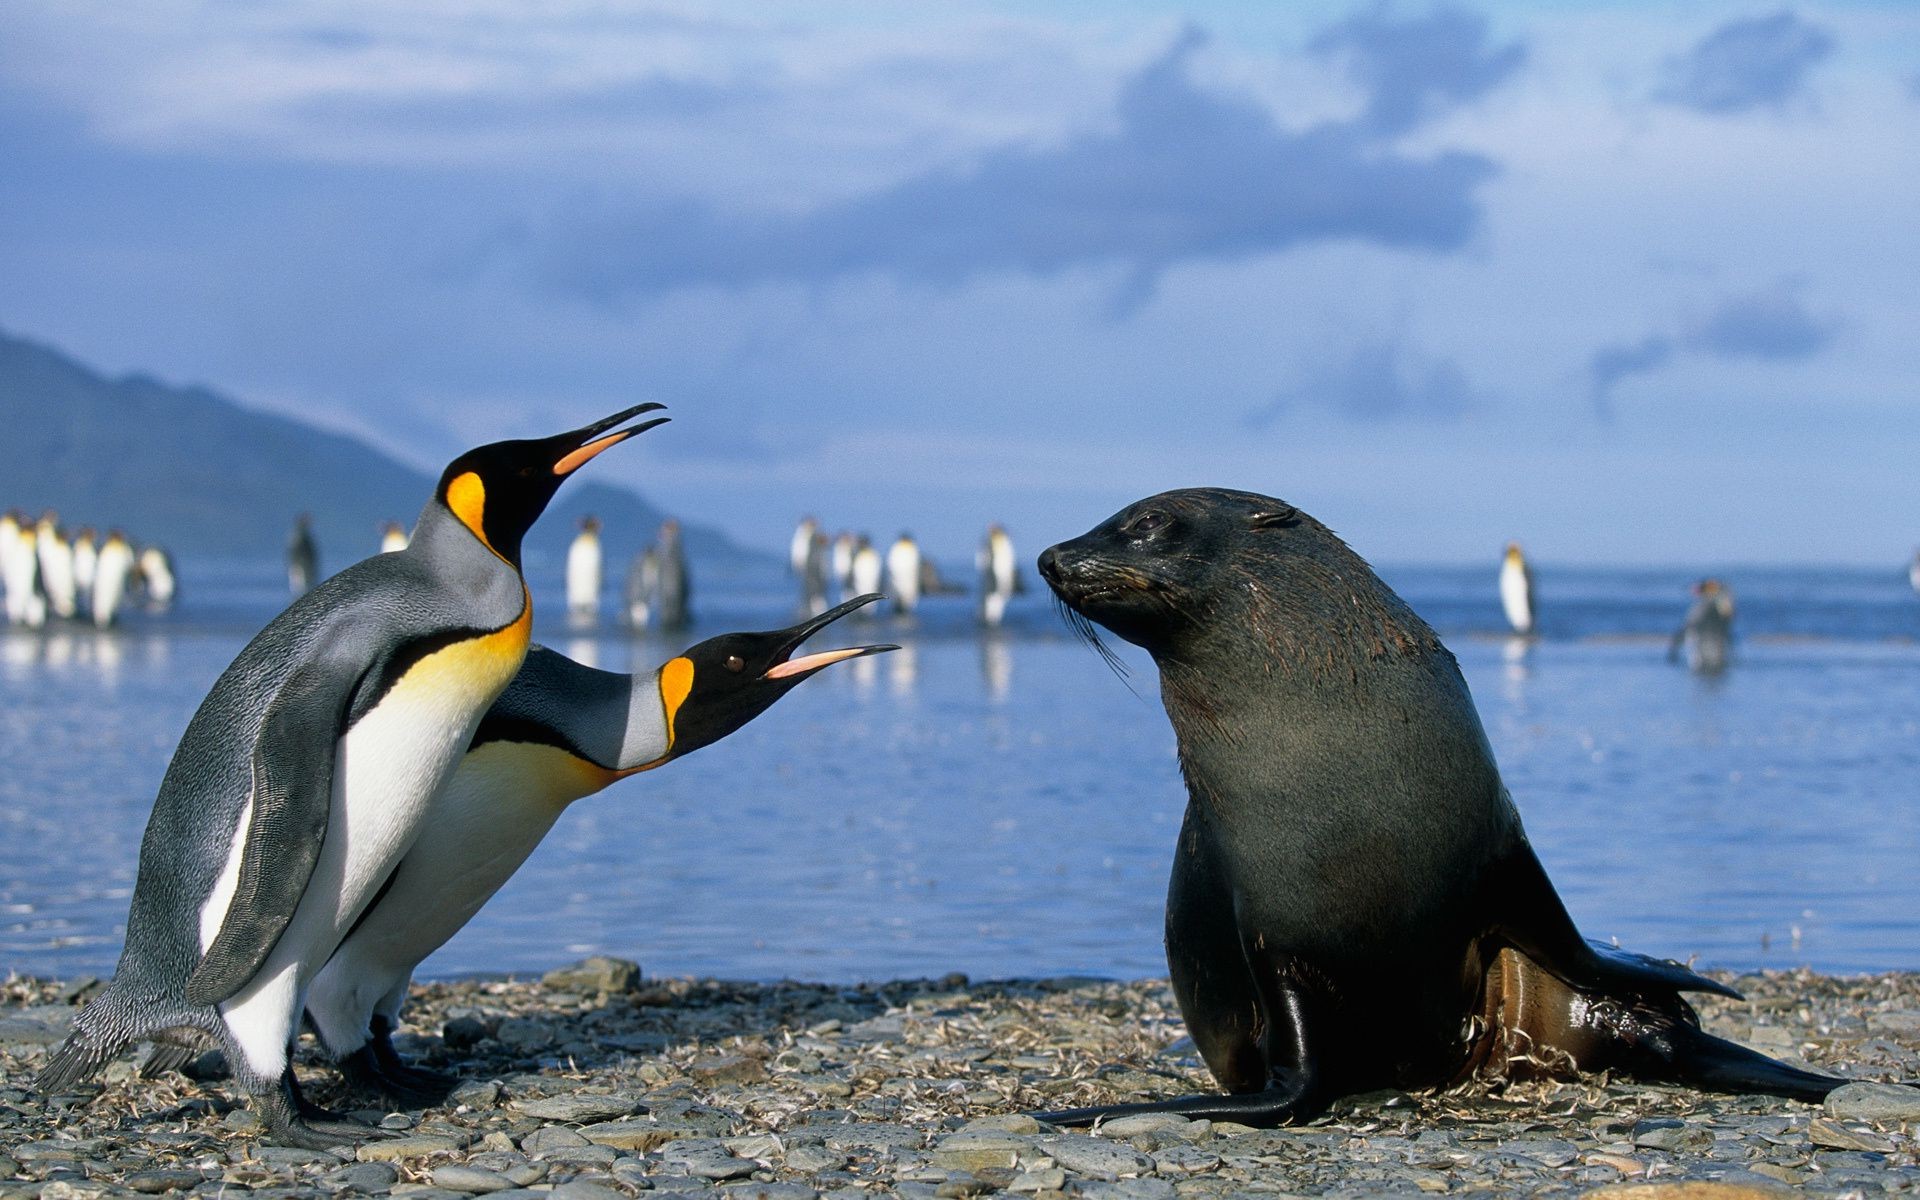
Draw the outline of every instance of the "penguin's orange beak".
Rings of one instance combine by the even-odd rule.
[[[664,409],[664,404],[646,402],[553,440],[572,443],[573,447],[555,462],[551,470],[555,476],[564,478],[604,451],[638,434],[667,422],[670,418],[660,417],[608,434],[604,432],[642,413]]]

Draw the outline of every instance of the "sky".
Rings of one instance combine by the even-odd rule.
[[[991,520],[1031,553],[1170,486],[1220,485],[1272,493],[1316,514],[1376,562],[1493,562],[1511,537],[1543,563],[1905,563],[1920,538],[1920,5],[1559,2],[1547,4],[774,3],[758,5],[311,0],[13,0],[0,13],[0,322],[110,372],[144,371],[350,431],[429,468],[480,441],[552,432],[644,399],[669,404],[675,424],[594,470],[755,546],[781,547],[800,513],[886,538],[911,529],[933,553],[964,561]]]

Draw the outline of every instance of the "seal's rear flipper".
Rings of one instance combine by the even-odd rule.
[[[1306,1101],[1295,1088],[1271,1088],[1263,1091],[1237,1094],[1210,1094],[1186,1096],[1159,1101],[1084,1108],[1032,1114],[1037,1120],[1064,1127],[1086,1127],[1100,1121],[1138,1114],[1171,1113],[1194,1119],[1229,1121],[1257,1128],[1273,1128],[1313,1116],[1319,1109]]]
[[[1635,1072],[1650,1078],[1662,1078],[1711,1090],[1741,1094],[1770,1094],[1816,1104],[1848,1080],[1802,1070],[1689,1026],[1675,1026],[1657,1056],[1660,1061]]]
[[[1657,995],[1699,991],[1742,999],[1735,989],[1701,976],[1676,961],[1656,959],[1581,937],[1523,834],[1505,856],[1488,870],[1484,886],[1489,894],[1502,898],[1495,907],[1503,914],[1492,931],[1536,964],[1569,985],[1585,991]]]

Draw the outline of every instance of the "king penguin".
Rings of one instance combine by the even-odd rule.
[[[297,598],[312,589],[319,578],[319,556],[317,542],[313,534],[311,513],[299,513],[289,539],[287,550],[288,575],[290,591]]]
[[[1499,579],[1499,590],[1503,610],[1514,632],[1523,637],[1529,636],[1534,632],[1535,616],[1532,573],[1519,544],[1515,542],[1508,542]]]
[[[996,627],[1002,623],[1009,603],[1021,586],[1012,541],[1002,525],[995,523],[990,525],[985,542],[977,558],[977,565],[981,572],[981,619],[987,626]]]
[[[398,521],[388,521],[383,524],[380,545],[380,553],[396,552],[405,548],[409,540],[406,530]]]
[[[522,669],[483,720],[452,778],[435,798],[421,833],[391,878],[316,978],[307,1000],[307,1016],[322,1045],[358,1085],[404,1103],[425,1103],[453,1082],[407,1066],[389,1040],[417,964],[452,937],[521,866],[569,804],[626,777],[656,768],[719,741],[761,714],[799,683],[833,663],[895,649],[884,645],[853,646],[792,657],[803,643],[835,621],[881,597],[866,594],[784,630],[720,635],[697,644],[650,673],[623,675],[594,670],[539,646],[530,651]]]
[[[104,629],[113,624],[137,565],[133,551],[121,530],[113,529],[98,551],[90,597],[91,615],[96,627]]]
[[[554,438],[496,443],[466,453],[446,468],[406,550],[365,559],[314,588],[268,625],[224,672],[191,720],[161,784],[143,841],[123,952],[114,979],[79,1015],[35,1085],[53,1093],[91,1076],[134,1040],[209,1041],[219,1046],[274,1141],[317,1149],[372,1132],[308,1105],[299,1094],[289,1057],[308,986],[413,843],[435,797],[464,754],[483,715],[518,672],[528,648],[532,605],[518,565],[522,539],[567,476],[598,454],[665,419],[616,429],[651,403]]]
[[[887,578],[896,613],[909,616],[917,609],[922,590],[922,556],[917,543],[910,533],[903,532],[890,547],[886,556]]]
[[[161,611],[171,607],[177,594],[177,574],[170,554],[161,546],[149,545],[140,552],[138,563],[138,575],[145,592],[149,609]]]
[[[601,523],[597,516],[587,515],[580,519],[579,531],[569,546],[565,567],[565,596],[570,619],[576,623],[591,624],[597,617],[603,577],[603,555],[600,535]]]
[[[38,560],[41,586],[52,614],[62,618],[71,618],[77,614],[77,600],[72,547],[59,527],[57,514],[52,510],[46,510],[37,525],[35,543]]]

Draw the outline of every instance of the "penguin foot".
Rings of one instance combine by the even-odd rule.
[[[366,1045],[338,1061],[338,1066],[349,1085],[357,1092],[378,1096],[400,1108],[427,1108],[442,1102],[458,1081],[451,1077],[413,1067],[397,1057],[388,1063],[371,1045]]]
[[[303,1100],[289,1070],[277,1086],[271,1086],[254,1096],[256,1111],[267,1131],[267,1140],[277,1145],[314,1150],[328,1150],[385,1135],[384,1131],[344,1118]]]

